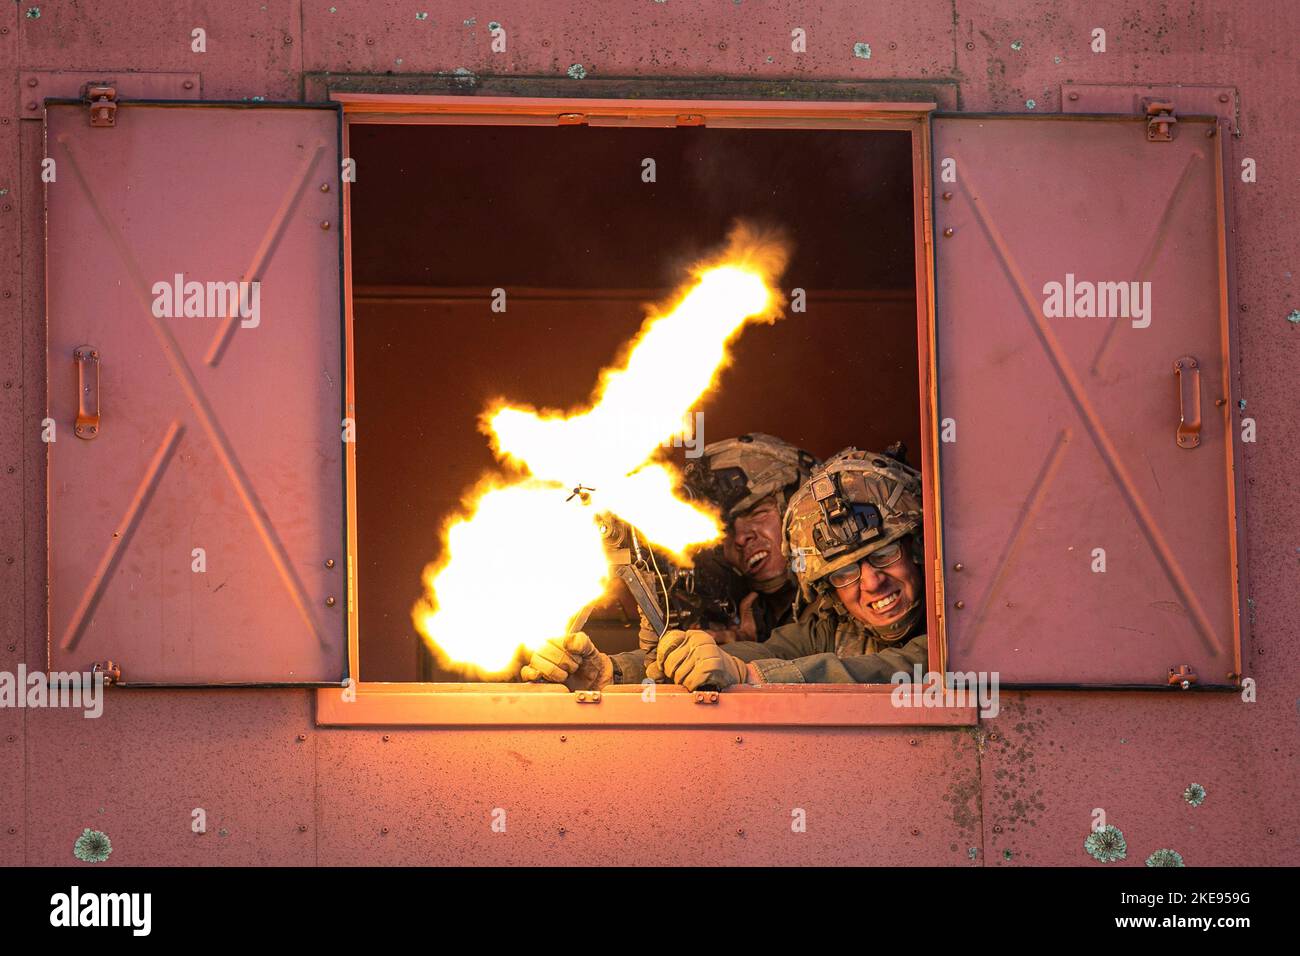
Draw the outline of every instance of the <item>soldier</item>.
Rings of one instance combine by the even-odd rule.
[[[779,626],[793,621],[799,586],[783,553],[782,517],[792,496],[820,464],[813,455],[771,435],[752,433],[706,445],[702,459],[690,462],[684,470],[684,484],[691,493],[717,506],[726,526],[720,554],[734,578],[734,596],[738,602],[738,623],[732,628],[706,630],[719,645],[739,641],[761,643]],[[646,677],[662,677],[653,657],[658,635],[644,626],[640,636],[640,649],[610,656],[601,653],[583,633],[555,639],[537,650],[520,674],[525,681],[541,679],[564,683],[571,689],[592,689],[611,683],[638,683]]]
[[[753,433],[713,443],[705,447],[703,458],[686,465],[684,476],[687,489],[718,507],[727,529],[719,551],[739,584],[738,627],[711,631],[719,644],[738,640],[765,641],[773,629],[793,620],[798,584],[782,551],[782,519],[791,497],[820,464],[813,455],[769,434]]]
[[[738,642],[720,646],[706,631],[668,631],[658,643],[657,662],[666,676],[692,690],[704,686],[723,688],[740,683],[887,683],[896,672],[912,673],[914,665],[927,666],[927,641],[925,633],[921,481],[919,473],[894,457],[849,449],[828,461],[794,496],[785,517],[785,547],[798,576],[801,595],[811,606],[797,621],[777,628],[766,642]]]

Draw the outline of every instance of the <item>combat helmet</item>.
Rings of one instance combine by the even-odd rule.
[[[801,597],[810,602],[817,594],[832,591],[826,576],[861,560],[877,550],[922,528],[922,485],[920,473],[902,461],[906,450],[897,444],[884,454],[848,448],[827,460],[794,495],[785,514],[783,546],[799,581]],[[911,558],[921,564],[921,536],[915,535]]]
[[[717,505],[724,520],[730,521],[769,496],[775,496],[779,510],[783,513],[792,496],[820,464],[815,456],[777,437],[761,433],[750,433],[706,445],[702,458],[688,462],[684,469],[685,485],[692,493]]]

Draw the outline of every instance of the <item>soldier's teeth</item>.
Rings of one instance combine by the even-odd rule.
[[[760,551],[751,557],[748,563],[748,568],[754,568],[768,557],[769,551]]]
[[[879,611],[886,610],[894,604],[899,598],[899,592],[896,591],[885,597],[871,603],[872,609]]]

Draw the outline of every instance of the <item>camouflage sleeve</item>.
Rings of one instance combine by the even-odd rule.
[[[889,683],[892,676],[899,671],[912,675],[914,665],[919,664],[925,670],[927,662],[927,640],[924,634],[913,638],[900,648],[888,648],[877,653],[841,658],[831,653],[819,653],[791,660],[761,659],[750,659],[749,670],[751,683]],[[725,650],[732,651],[729,644]]]
[[[613,683],[620,684],[639,684],[647,677],[646,670],[646,656],[645,651],[638,649],[628,651],[610,655],[615,671]]]
[[[822,628],[817,627],[817,620],[793,622],[774,629],[765,642],[735,642],[722,645],[724,652],[748,662],[769,659],[792,660],[831,650],[822,634]]]

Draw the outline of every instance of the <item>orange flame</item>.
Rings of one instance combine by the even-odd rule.
[[[621,363],[603,371],[589,407],[572,415],[497,403],[480,420],[498,458],[529,476],[515,481],[489,477],[481,482],[446,529],[442,560],[424,570],[425,596],[412,611],[416,627],[443,659],[499,673],[509,666],[521,647],[531,649],[565,632],[576,615],[605,592],[611,574],[597,519],[606,512],[618,515],[651,542],[678,557],[722,534],[716,516],[675,496],[676,475],[668,466],[651,460],[663,441],[679,431],[692,406],[709,390],[728,359],[728,345],[748,322],[775,322],[782,301],[772,284],[785,266],[787,251],[782,241],[738,225],[721,255],[691,268],[692,280],[665,309],[652,309]],[[541,557],[523,568],[518,556],[526,550]]]

